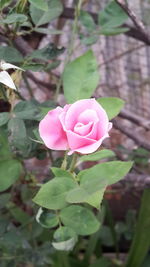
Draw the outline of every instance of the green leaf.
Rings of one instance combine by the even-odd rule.
[[[81,206],[75,205],[71,205],[71,206],[64,208],[60,213],[60,217],[64,225],[72,228],[76,233],[76,234],[83,235],[88,235],[92,234],[98,230],[100,226],[100,224],[99,222],[91,211]]]
[[[129,32],[129,28],[125,27],[114,28],[110,28],[102,27],[100,31],[99,30],[99,34],[107,36],[116,35],[127,32],[128,30]]]
[[[72,189],[76,187],[76,183],[72,180],[69,178],[67,178],[61,177],[61,179],[55,178],[52,180],[44,184],[34,198],[33,201],[37,204],[43,207],[54,210],[61,209],[67,205],[66,198],[67,192]]]
[[[124,10],[117,4],[115,0],[114,0],[110,2],[105,6],[105,7],[103,11],[100,11],[99,16],[99,24],[102,28],[104,26],[108,28],[111,27],[109,28],[117,27],[123,24],[128,18],[128,16]]]
[[[26,70],[30,70],[36,72],[44,70],[45,66],[46,65],[42,64],[31,62],[32,63],[27,63],[23,65],[23,69]]]
[[[32,20],[37,27],[45,24],[50,22],[54,19],[58,17],[62,12],[63,8],[61,1],[57,0],[49,0],[48,3],[48,11],[45,12],[41,10],[36,8],[32,3],[30,6],[30,13]]]
[[[87,37],[81,36],[80,34],[80,38],[82,43],[83,44],[87,46],[89,46],[96,43],[98,41],[99,37],[99,35],[91,35]]]
[[[23,15],[24,14],[13,13],[9,15],[4,19],[0,20],[1,23],[9,24],[18,23],[25,23],[23,22],[27,21],[27,16]]]
[[[16,147],[20,149],[21,148],[25,145],[25,140],[27,136],[25,125],[24,121],[18,118],[13,118],[9,120],[8,124],[8,128],[10,135],[10,140],[12,144]]]
[[[67,177],[73,179],[73,176],[69,171],[61,169],[62,168],[52,167],[51,168],[51,169],[54,175],[58,177]]]
[[[2,9],[7,6],[8,6],[11,1],[12,0],[1,0],[0,3],[0,9]]]
[[[30,215],[25,212],[19,207],[12,202],[8,204],[7,207],[9,210],[10,214],[14,217],[16,221],[22,224],[25,224],[30,221],[31,217]]]
[[[50,44],[44,47],[44,48],[33,51],[30,55],[27,55],[32,58],[35,58],[48,61],[49,60],[54,58],[58,56],[63,53],[65,49],[63,47],[61,48],[57,48],[54,44]]]
[[[107,258],[103,257],[100,258],[95,260],[94,263],[90,264],[90,266],[88,267],[111,267],[112,266],[112,262]]]
[[[80,158],[81,161],[98,161],[105,158],[114,157],[115,155],[116,154],[112,151],[107,149],[104,149],[99,151],[88,155],[82,156]]]
[[[8,142],[8,138],[7,134],[4,130],[0,129],[0,161],[3,160],[11,159],[12,157],[10,149]]]
[[[90,50],[83,55],[77,58],[73,61],[67,64],[64,71],[63,76],[63,81],[64,91],[65,97],[68,103],[72,103],[80,99],[90,98],[92,95],[98,84],[99,80],[99,75],[97,69],[97,64],[96,59],[92,51]]]
[[[81,186],[69,192],[68,193],[66,198],[67,202],[72,203],[87,203],[92,206],[98,209],[100,208],[101,201],[102,201],[105,189],[104,184],[102,185],[98,184],[97,189],[93,190],[93,187],[90,194],[90,190],[85,189],[84,186]],[[91,186],[92,188],[92,184],[91,182]],[[102,186],[102,189],[98,189],[101,188]]]
[[[34,5],[32,6],[36,6],[35,7],[44,11],[48,11],[48,5],[46,0],[29,0],[30,3]]]
[[[58,216],[54,213],[50,212],[47,210],[41,208],[40,207],[36,216],[36,219],[37,221],[42,227],[47,228],[52,228],[58,225],[59,221],[59,220]]]
[[[146,190],[145,188],[142,198],[142,200],[139,215],[137,223],[136,228],[135,234],[131,245],[127,262],[125,266],[127,267],[134,266],[139,267],[143,266],[144,267],[142,264],[149,250],[150,246],[150,204],[149,206],[150,200],[150,190],[148,187]]]
[[[22,166],[20,162],[16,160],[10,159],[8,160],[6,160],[0,161],[0,192],[1,192],[9,188],[12,184],[16,182],[20,175],[22,170]]]
[[[34,28],[34,31],[37,32],[49,35],[59,35],[63,33],[63,31],[58,30],[54,29],[53,31],[53,29],[45,28],[39,27],[41,28]]]
[[[0,59],[10,63],[13,62],[19,62],[23,61],[23,58],[19,51],[12,47],[6,46],[0,46]]]
[[[98,164],[91,168],[81,171],[78,175],[78,179],[80,179],[81,183],[90,183],[90,180],[95,179],[95,181],[98,179],[106,179],[106,180],[108,184],[109,185],[113,184],[117,182],[121,179],[128,173],[131,168],[133,164],[133,162],[129,161],[128,162],[118,161],[114,161],[110,162],[107,162]]]
[[[77,241],[77,237],[76,233],[72,230],[73,229],[68,227],[62,226],[60,228],[55,231],[54,236],[54,240],[56,241],[52,242],[52,244],[55,249],[64,251],[68,251],[72,250],[74,246]]]
[[[40,108],[31,101],[21,101],[15,106],[13,111],[16,116],[16,118],[21,119],[34,120],[38,119],[38,116],[40,112]]]
[[[90,32],[96,29],[96,25],[91,15],[87,12],[83,10],[81,10],[80,13],[80,18],[79,16],[80,22],[88,29],[86,30]]]
[[[98,103],[104,108],[108,116],[109,120],[110,120],[119,114],[120,111],[123,107],[125,102],[122,99],[114,97],[102,97],[98,99],[97,98]]]
[[[7,123],[10,117],[10,113],[8,112],[4,112],[0,113],[0,126],[1,126]]]
[[[0,209],[4,208],[9,201],[11,197],[11,194],[9,193],[4,193],[0,195]]]

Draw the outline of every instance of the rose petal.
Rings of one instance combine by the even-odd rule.
[[[39,126],[39,130],[40,136],[44,142],[47,147],[51,149],[58,150],[64,150],[68,149],[68,144],[66,134],[63,129],[63,128],[59,119],[59,115],[61,114],[63,110],[61,107],[57,107],[57,108],[48,112],[48,113],[40,123]]]
[[[78,122],[80,122],[84,124],[86,124],[90,122],[97,122],[99,119],[95,110],[89,109],[87,109],[81,113],[78,118]]]
[[[107,133],[106,135],[102,137],[99,141],[96,141],[92,144],[85,146],[83,146],[79,148],[72,150],[68,152],[68,155],[72,155],[75,151],[76,152],[83,154],[89,154],[94,152],[99,148],[102,143],[104,139],[108,138],[109,136]]]
[[[90,133],[92,128],[93,122],[89,122],[89,123],[85,125],[79,122],[75,125],[74,130],[74,132],[82,136],[85,136]]]

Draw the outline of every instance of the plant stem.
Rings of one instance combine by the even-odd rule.
[[[76,166],[77,158],[78,158],[78,154],[74,153],[73,156],[70,166],[69,171],[72,172],[73,172]]]
[[[77,5],[75,9],[75,16],[74,21],[72,27],[71,36],[69,42],[68,50],[67,50],[68,52],[64,62],[64,68],[62,69],[65,69],[65,67],[68,63],[70,60],[70,58],[72,54],[74,46],[75,36],[77,32],[78,24],[78,18],[80,14],[80,10],[82,5],[83,0],[79,0]],[[56,102],[60,91],[60,90],[62,83],[62,75],[57,85],[55,96],[55,100]]]
[[[67,150],[64,154],[64,158],[62,164],[61,165],[61,169],[66,170],[67,166],[67,155],[68,151]]]
[[[31,88],[28,80],[25,74],[21,75],[23,76],[23,79],[26,85],[29,92],[31,99],[33,96],[32,89]]]
[[[88,246],[86,250],[84,258],[84,262],[85,262],[87,266],[90,262],[91,257],[96,247],[98,239],[99,239],[99,233],[101,230],[100,228],[99,231],[90,236],[88,243]],[[106,211],[105,213],[105,208],[106,207],[102,206],[101,210],[99,210],[97,217],[97,218],[101,223],[102,225],[105,217]]]

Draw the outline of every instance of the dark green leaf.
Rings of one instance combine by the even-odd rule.
[[[4,193],[0,195],[0,209],[4,208],[9,201],[11,197],[11,194],[9,193]]]
[[[10,149],[8,142],[8,138],[7,134],[4,130],[0,129],[0,161],[3,160],[11,159],[12,157]]]
[[[13,62],[19,62],[23,61],[23,58],[19,51],[12,47],[6,46],[0,46],[0,59],[3,60],[4,60],[10,63]]]
[[[4,112],[0,113],[0,126],[1,126],[7,123],[10,117],[10,113],[8,112]]]
[[[36,6],[35,7],[44,11],[48,11],[48,5],[46,0],[29,0],[30,3],[34,5],[32,6]]]
[[[29,56],[29,57],[34,58],[35,58],[48,61],[49,60],[54,58],[58,56],[63,53],[65,49],[63,47],[61,48],[54,47],[56,46],[54,44],[50,44],[45,47],[44,48],[33,51]]]
[[[8,129],[10,133],[10,140],[13,145],[18,148],[20,148],[24,146],[25,144],[25,140],[27,136],[25,125],[24,121],[18,118],[12,118],[11,120],[10,118],[8,125]]]
[[[21,119],[34,120],[38,119],[38,116],[40,112],[40,110],[37,105],[36,105],[31,101],[20,101],[15,107],[13,111],[15,114],[17,118]],[[19,125],[19,120],[18,123]]]
[[[36,72],[44,70],[45,66],[46,65],[42,64],[32,62],[30,63],[25,63],[27,64],[23,65],[23,69],[26,70],[30,70]]]
[[[76,233],[76,234],[83,235],[88,235],[92,234],[98,230],[100,226],[100,224],[99,222],[91,211],[83,207],[76,205],[71,205],[71,206],[64,208],[60,213],[60,217],[64,225],[72,228]]]
[[[36,8],[32,3],[30,6],[30,13],[32,20],[36,26],[40,26],[50,22],[51,21],[56,18],[61,14],[63,9],[61,1],[57,0],[48,0],[48,11],[45,12],[41,10]]]
[[[67,178],[61,177],[61,179],[55,178],[52,180],[43,185],[39,191],[34,198],[33,201],[37,204],[43,207],[50,209],[55,209],[53,210],[61,209],[66,206],[66,196],[68,191],[76,187],[76,183],[72,180],[69,178]]]
[[[16,182],[20,175],[22,170],[22,166],[20,162],[12,159],[13,160],[6,160],[0,161],[0,192],[1,192],[9,188],[12,184]]]
[[[134,266],[138,267],[141,267],[144,260],[149,250],[150,246],[150,204],[149,206],[150,200],[150,189],[148,188],[144,191],[143,195],[140,210],[135,233],[131,246],[127,262],[125,266],[128,267]]]
[[[80,99],[90,98],[92,95],[98,84],[99,80],[99,75],[97,69],[97,64],[96,59],[92,51],[90,50],[83,55],[78,58],[77,58],[66,66],[63,75],[63,81],[64,91],[65,97],[68,103],[72,103]]]
[[[10,214],[14,217],[16,221],[22,224],[25,224],[30,221],[31,216],[25,212],[19,207],[18,206],[11,202],[11,203],[8,204],[7,207],[9,210]]]
[[[115,155],[116,154],[112,151],[107,149],[103,149],[103,150],[98,151],[94,153],[88,155],[82,156],[80,158],[81,161],[97,161],[105,158],[114,157]]]
[[[97,98],[98,103],[104,108],[108,116],[109,120],[110,120],[119,114],[120,111],[123,107],[125,102],[122,99],[114,97],[102,97],[98,99]]]

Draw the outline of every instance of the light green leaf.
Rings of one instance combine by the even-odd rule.
[[[97,69],[97,64],[96,59],[92,51],[90,50],[83,55],[77,58],[73,61],[67,64],[64,71],[63,76],[63,81],[64,91],[65,97],[68,103],[72,103],[80,99],[90,98],[92,95],[98,84],[99,80],[99,75]]]
[[[98,99],[97,100],[97,101],[105,110],[108,116],[109,120],[110,120],[119,114],[120,111],[123,107],[125,102],[122,99],[114,97],[102,97]]]
[[[0,20],[1,23],[9,24],[18,23],[25,23],[23,22],[27,21],[27,16],[23,15],[24,14],[13,13],[9,15],[4,19]]]
[[[129,28],[125,27],[114,28],[110,28],[102,27],[100,31],[99,30],[99,34],[107,36],[116,35],[127,32],[128,30],[129,32]]]
[[[82,156],[80,158],[81,161],[97,161],[105,158],[114,157],[115,155],[116,154],[112,151],[107,149],[103,149],[103,150],[98,151],[94,153],[88,155]]]
[[[54,175],[58,177],[65,177],[73,179],[73,176],[69,171],[61,169],[62,168],[52,167],[51,168],[51,169]]]
[[[68,251],[72,250],[74,246],[77,241],[77,237],[76,233],[71,229],[73,228],[62,226],[60,228],[55,231],[54,236],[54,240],[56,241],[52,242],[52,244],[55,249],[64,251]]]
[[[66,195],[68,191],[76,187],[76,183],[72,180],[69,178],[60,177],[62,178],[55,178],[52,180],[44,184],[34,198],[33,201],[37,204],[43,207],[50,209],[55,209],[53,210],[61,209],[67,205],[66,199]]]
[[[102,28],[104,26],[108,28],[118,27],[124,23],[128,18],[128,16],[124,10],[117,4],[115,0],[114,0],[110,2],[105,6],[105,7],[103,11],[100,11],[99,16],[99,24]]]
[[[19,51],[12,47],[6,46],[0,46],[0,59],[10,63],[13,62],[19,62],[23,61],[23,58]]]
[[[29,0],[30,3],[34,5],[32,6],[36,6],[35,7],[44,11],[48,11],[48,5],[46,0]]]
[[[64,225],[72,228],[76,233],[76,234],[83,235],[88,235],[92,234],[98,230],[100,226],[100,224],[99,222],[94,215],[90,210],[85,208],[81,206],[75,205],[71,205],[71,206],[64,208],[60,213],[60,217]]]
[[[50,22],[54,19],[58,17],[62,12],[63,8],[61,1],[57,0],[48,0],[48,11],[45,12],[41,10],[36,8],[32,3],[30,6],[30,13],[32,20],[37,27],[45,24]]]
[[[91,32],[92,31],[96,29],[96,25],[91,15],[87,12],[83,10],[80,11],[80,15],[79,19],[82,24],[86,27],[87,31]]]
[[[81,184],[86,183],[88,184],[92,182],[90,180],[96,179],[95,180],[95,181],[99,179],[106,179],[106,180],[108,184],[109,185],[113,184],[117,182],[121,179],[128,173],[131,168],[133,164],[133,162],[129,161],[128,162],[118,161],[113,161],[111,162],[107,162],[98,164],[91,168],[84,170],[79,173],[78,177],[81,182]]]
[[[4,112],[0,113],[0,126],[1,126],[7,123],[10,117],[10,113],[8,112]]]
[[[37,221],[42,227],[47,228],[52,228],[58,225],[59,221],[59,220],[58,216],[54,213],[47,210],[43,209],[40,207],[36,216],[36,219]]]
[[[46,28],[39,27],[41,28],[34,28],[34,31],[37,32],[49,35],[59,35],[63,33],[64,32],[59,30]]]
[[[21,173],[22,169],[21,163],[19,161],[11,159],[7,160],[4,160],[0,161],[0,192],[1,192],[9,188],[12,184],[16,182],[16,181],[19,177]]]

